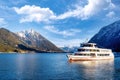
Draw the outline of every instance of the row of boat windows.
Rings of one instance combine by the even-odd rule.
[[[90,51],[93,52],[91,51],[95,52],[99,52],[99,50],[95,49],[78,49],[78,51]]]
[[[96,45],[90,44],[81,44],[81,47],[98,47]]]
[[[88,51],[93,52],[110,52],[108,50],[104,50],[92,49],[78,49],[79,52],[83,51],[87,51],[86,52]]]
[[[95,56],[95,54],[76,54],[74,55],[86,56]],[[109,54],[97,54],[97,56],[109,56]]]
[[[109,56],[109,54],[97,54],[97,56]]]

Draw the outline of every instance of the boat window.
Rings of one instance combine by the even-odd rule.
[[[80,55],[82,54],[77,54],[77,53],[74,55]]]
[[[95,53],[91,53],[90,56],[95,56]]]
[[[90,54],[76,54],[74,55],[86,56],[90,56]]]
[[[83,51],[87,51],[86,52],[88,51],[93,52],[99,52],[99,50],[95,49],[78,49],[79,52]]]
[[[88,56],[90,56],[90,54],[85,54]]]
[[[109,54],[105,54],[105,56],[109,56]]]
[[[99,50],[102,52],[110,52],[110,50]]]
[[[84,50],[87,51],[91,51],[88,49]]]
[[[78,49],[78,51],[85,51],[85,49]]]
[[[99,52],[98,48],[97,50],[96,48],[95,52]]]
[[[97,45],[93,45],[96,47],[97,47]]]
[[[99,52],[99,50],[95,49],[90,49],[91,52]]]
[[[89,44],[81,44],[81,47],[93,47],[93,45]]]
[[[97,47],[97,45],[95,44],[88,43],[84,43],[79,46],[84,47]]]
[[[97,56],[109,56],[109,54],[97,54]]]

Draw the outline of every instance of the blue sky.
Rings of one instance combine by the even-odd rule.
[[[3,27],[8,29],[13,32],[17,32],[30,29],[34,29],[35,30],[58,46],[60,47],[63,46],[79,46],[79,43],[84,42],[88,39],[88,40],[102,28],[102,27],[107,25],[117,20],[119,20],[120,14],[119,15],[120,11],[120,0],[17,0],[19,1],[13,0],[1,0],[0,3],[0,27]]]

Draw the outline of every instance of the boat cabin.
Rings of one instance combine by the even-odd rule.
[[[82,47],[96,47],[98,46],[94,43],[83,43],[79,46]]]
[[[110,54],[108,53],[111,53],[111,50],[107,49],[98,48],[96,44],[94,43],[82,43],[80,47],[79,49],[78,47],[78,52],[74,55],[85,56],[109,56]]]

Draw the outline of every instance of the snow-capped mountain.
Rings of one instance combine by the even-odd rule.
[[[66,47],[61,47],[62,50],[66,52],[76,52],[79,47],[75,46],[77,47],[73,46],[75,47],[64,46]]]
[[[59,52],[63,51],[58,48],[52,43],[45,38],[37,32],[32,29],[31,30],[27,30],[15,33],[22,39],[20,40],[23,40],[26,44],[27,42],[27,45],[31,46],[36,49],[43,51],[52,52]]]
[[[17,36],[18,35],[22,38],[26,38],[30,36],[34,37],[32,38],[37,38],[40,34],[32,29],[28,30],[26,30],[19,32],[17,32]]]
[[[120,51],[120,20],[118,21],[117,21],[109,25],[104,27],[94,36],[93,36],[89,42],[93,42],[98,44],[98,46],[99,46],[112,49],[114,51]]]

